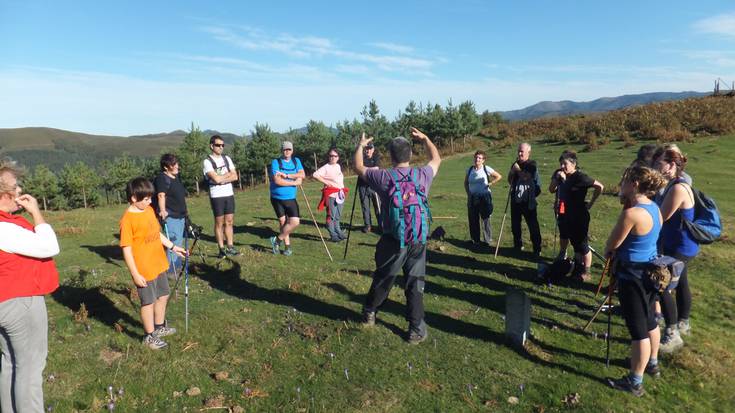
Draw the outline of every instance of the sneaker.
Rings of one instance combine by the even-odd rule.
[[[680,336],[678,329],[675,327],[667,327],[665,330],[664,335],[661,339],[660,344],[659,351],[665,354],[670,354],[676,351],[683,346],[684,343]]]
[[[641,397],[645,392],[642,385],[643,384],[635,385],[631,382],[629,375],[626,375],[619,379],[607,378],[608,384],[615,389],[632,393],[634,395],[637,397]]]
[[[412,330],[410,330],[408,334],[408,343],[412,345],[416,345],[424,341],[428,336],[428,332],[425,332],[423,335],[419,333]]]
[[[151,334],[159,338],[175,334],[178,331],[174,328],[165,326],[163,326],[153,330],[155,331]]]
[[[690,329],[691,331],[689,320],[687,319],[680,319],[677,325],[678,326],[678,330],[680,335],[690,335]]]
[[[147,347],[151,349],[156,350],[166,347],[168,344],[159,337],[154,335],[155,331],[154,333],[148,334],[143,340],[143,344],[147,346]]]
[[[655,378],[659,378],[661,374],[660,364],[653,365],[649,364],[647,364],[644,371],[647,374]]]
[[[348,233],[344,231],[342,231],[339,235],[339,236],[342,240],[346,240],[348,237]]]
[[[374,326],[376,322],[376,312],[367,311],[363,313],[363,318],[362,322],[363,326],[370,327]]]
[[[225,248],[220,248],[219,251],[217,258],[222,259],[227,257],[227,252]]]
[[[280,241],[277,236],[274,236],[270,238],[270,240],[272,247],[272,251],[274,255],[277,255],[279,252],[279,247]]]
[[[237,248],[236,248],[233,246],[228,246],[226,249],[226,254],[229,256],[236,256],[240,255],[240,253]]]
[[[655,320],[658,325],[662,328],[665,328],[665,319],[662,313],[658,312],[656,313],[655,314]]]
[[[366,225],[368,226],[364,226],[361,231],[364,233],[368,233],[371,232],[372,229],[370,225]]]
[[[285,247],[287,248],[283,251],[283,255],[286,256],[290,256],[294,253],[293,252],[290,247]]]
[[[336,237],[331,237],[329,240],[330,242],[337,243],[341,242],[343,239],[338,236]]]

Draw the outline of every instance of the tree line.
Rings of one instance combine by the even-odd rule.
[[[357,137],[363,132],[374,137],[374,144],[383,150],[392,138],[399,135],[408,136],[409,127],[416,127],[427,133],[438,146],[452,152],[460,146],[465,149],[467,140],[479,132],[488,113],[479,115],[472,101],[466,101],[456,106],[450,101],[445,105],[411,102],[390,121],[373,99],[360,112],[361,119],[346,120],[329,127],[320,121],[310,120],[304,130],[291,130],[285,133],[274,132],[267,123],[257,123],[250,135],[237,138],[225,152],[234,160],[240,174],[239,187],[261,183],[266,179],[267,167],[272,159],[279,156],[281,142],[288,140],[294,143],[296,156],[301,159],[306,170],[311,171],[325,162],[328,149],[334,147],[340,152],[342,165],[349,168],[350,154],[354,149]],[[110,160],[103,160],[96,169],[81,161],[67,164],[56,173],[44,165],[36,166],[23,182],[24,190],[40,199],[44,209],[65,209],[93,207],[105,203],[126,203],[124,192],[126,183],[134,177],[143,176],[153,179],[159,171],[159,158],[138,158],[123,154]],[[179,158],[181,179],[191,194],[200,192],[203,179],[202,162],[210,152],[208,136],[192,123],[181,144],[172,151]]]

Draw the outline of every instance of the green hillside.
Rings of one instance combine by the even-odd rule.
[[[302,223],[293,236],[293,257],[271,255],[267,240],[277,226],[265,186],[236,193],[235,242],[243,255],[229,260],[216,260],[208,201],[204,196],[188,200],[193,220],[205,226],[205,236],[191,262],[190,329],[185,333],[183,289],[169,307],[168,320],[180,333],[167,339],[171,347],[156,353],[142,347],[138,307],[117,243],[118,222],[122,206],[49,213],[48,218],[60,237],[62,252],[57,259],[63,285],[49,299],[49,356],[44,383],[47,403],[59,412],[99,412],[109,402],[108,385],[124,393],[116,399],[117,411],[226,411],[237,406],[249,411],[280,412],[428,412],[489,411],[548,412],[573,410],[587,412],[706,412],[735,410],[735,322],[735,293],[731,264],[735,259],[732,240],[735,195],[729,189],[735,172],[726,166],[735,152],[735,138],[704,138],[681,147],[688,153],[695,186],[717,199],[724,219],[726,239],[705,248],[691,264],[690,277],[693,293],[692,334],[679,354],[661,358],[664,373],[658,381],[646,376],[646,396],[640,399],[609,389],[603,378],[623,375],[629,348],[627,331],[619,314],[612,316],[611,367],[605,368],[604,315],[585,334],[581,330],[601,298],[594,298],[593,282],[548,287],[535,284],[536,266],[530,256],[511,254],[509,221],[505,228],[499,257],[467,250],[466,197],[461,183],[472,156],[468,153],[446,159],[432,188],[430,200],[436,225],[446,228],[447,240],[429,245],[425,302],[430,338],[416,347],[403,341],[405,299],[400,288],[394,288],[373,329],[363,329],[358,321],[363,299],[369,287],[376,235],[353,231],[347,260],[342,262],[343,244],[328,244],[336,260],[329,262],[301,197]],[[524,290],[532,300],[532,338],[525,350],[515,349],[504,340],[504,295],[509,287]],[[634,150],[616,142],[580,156],[581,168],[610,188],[615,185],[624,166],[634,157]],[[601,249],[621,207],[615,196],[603,195],[591,212],[591,245]],[[544,257],[553,256],[552,197],[546,192],[539,198]],[[565,145],[538,144],[533,149],[545,186]],[[504,183],[494,190],[493,232],[497,236],[508,190]],[[488,164],[505,174],[514,157],[514,148],[489,152]],[[304,185],[313,208],[318,200],[319,184]],[[343,221],[348,221],[353,197],[349,197]],[[597,260],[592,272],[597,277],[602,269]],[[355,226],[362,226],[358,205]]]

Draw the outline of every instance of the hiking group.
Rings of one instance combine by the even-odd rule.
[[[703,244],[719,237],[720,220],[713,202],[692,186],[692,178],[684,172],[688,160],[675,145],[662,146],[646,145],[639,151],[637,160],[622,174],[619,196],[623,209],[607,241],[604,257],[614,259],[611,289],[616,286],[623,316],[631,337],[631,363],[629,373],[619,379],[609,379],[610,386],[641,396],[644,373],[660,376],[659,352],[675,352],[683,343],[681,336],[690,334],[691,295],[687,268]],[[439,151],[426,134],[411,127],[410,138],[424,146],[428,161],[424,166],[412,165],[412,141],[403,137],[393,138],[387,145],[391,166],[382,169],[371,138],[362,133],[353,155],[364,222],[363,231],[381,233],[375,248],[375,270],[362,309],[362,324],[375,327],[379,312],[401,270],[406,299],[407,343],[418,344],[428,337],[423,301],[430,222],[429,191],[442,163]],[[1,161],[0,168],[0,349],[2,353],[0,396],[2,411],[13,411],[17,405],[43,407],[41,378],[47,354],[47,317],[43,296],[58,288],[58,275],[52,257],[60,252],[54,231],[45,221],[33,196],[23,193],[18,181],[23,171],[12,161]],[[167,274],[176,273],[190,252],[185,189],[178,176],[179,160],[169,153],[161,158],[161,172],[153,182],[141,177],[131,180],[126,187],[128,205],[119,221],[120,239],[124,260],[138,293],[144,334],[143,343],[153,350],[167,346],[163,338],[177,332],[166,324],[166,307],[170,291]],[[565,261],[570,243],[574,252],[573,277],[582,283],[589,279],[593,251],[589,245],[590,210],[602,192],[603,185],[580,169],[578,156],[569,150],[559,155],[559,168],[552,173],[548,189],[555,197],[553,208],[560,243],[555,262]],[[528,225],[534,258],[539,259],[542,245],[537,213],[541,188],[538,165],[531,158],[531,145],[522,142],[508,173],[509,190],[504,215],[510,206],[513,247],[518,252],[523,251],[522,220]],[[270,163],[270,201],[279,223],[277,234],[270,238],[272,254],[293,255],[290,236],[301,221],[297,193],[306,176],[302,162],[295,156],[293,143],[286,141],[281,144],[282,154]],[[202,161],[214,220],[214,231],[220,258],[239,255],[234,243],[235,200],[232,183],[238,180],[236,165],[224,152],[225,141],[216,135],[210,138],[210,154]],[[471,247],[482,250],[493,243],[490,219],[493,212],[493,187],[503,176],[488,164],[487,153],[478,150],[464,176]],[[349,189],[345,185],[337,149],[328,150],[328,162],[313,172],[313,177],[324,185],[318,209],[325,209],[329,241],[340,242],[347,237],[340,221]],[[661,254],[671,258],[664,268],[670,276],[659,278]],[[16,213],[23,208],[33,218],[33,224]],[[377,228],[372,228],[371,205],[376,215]],[[659,320],[666,324],[663,336],[659,333]],[[502,225],[495,246],[501,244]]]

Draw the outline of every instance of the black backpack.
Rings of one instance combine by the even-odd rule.
[[[284,170],[283,164],[283,160],[280,156],[277,160],[279,167],[280,172],[286,171],[286,173],[291,173],[292,170],[295,174],[298,170],[298,164],[301,164],[300,158],[296,157],[292,157],[292,161],[294,165],[294,167],[291,171],[291,169],[287,170]],[[274,173],[273,171],[270,172]]]
[[[207,190],[209,187],[221,185],[226,185],[224,184],[218,184],[210,180],[209,176],[205,176],[204,182]],[[225,155],[221,155],[224,160],[225,166],[228,172],[231,172],[229,158]],[[214,160],[211,156],[208,156],[207,159],[211,163],[212,167],[215,171],[217,170],[217,166],[215,161]]]

